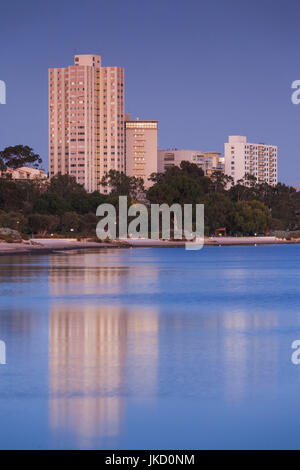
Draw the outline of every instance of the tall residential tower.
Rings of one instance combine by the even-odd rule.
[[[50,178],[59,173],[75,176],[78,183],[83,184],[86,190],[90,192],[99,189],[101,178],[111,169],[125,172],[124,139],[124,69],[120,67],[102,67],[100,55],[75,55],[74,65],[64,68],[49,68],[49,170]]]

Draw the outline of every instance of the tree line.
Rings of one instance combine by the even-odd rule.
[[[42,159],[29,147],[17,146],[4,149],[0,154],[0,227],[15,229],[25,234],[36,234],[47,235],[51,233],[69,235],[95,236],[95,230],[97,222],[96,209],[101,203],[112,203],[117,209],[119,196],[124,195],[128,197],[128,204],[140,201],[149,204],[205,204],[205,234],[210,235],[221,232],[230,235],[249,235],[267,233],[278,230],[283,231],[300,230],[300,194],[292,187],[279,183],[275,186],[271,186],[266,183],[259,183],[253,175],[246,175],[234,185],[231,178],[219,172],[214,172],[209,179],[197,165],[183,161],[180,166],[169,167],[164,173],[153,173],[150,178],[152,185],[146,190],[142,179],[132,177],[111,169],[102,179],[100,188],[110,188],[106,195],[98,191],[89,193],[70,175],[55,175],[49,183],[36,180],[14,180],[5,173],[6,168],[18,168],[25,165],[39,166]]]

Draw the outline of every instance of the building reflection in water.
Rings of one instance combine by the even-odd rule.
[[[49,271],[50,291],[53,296],[76,296],[93,295],[97,296],[141,294],[145,293],[150,294],[156,293],[159,286],[157,282],[158,274],[158,267],[149,265],[145,262],[140,264],[130,264],[128,258],[124,258],[126,252],[131,250],[117,249],[108,249],[103,252],[80,254],[68,254],[50,255],[49,262],[50,267]]]
[[[271,384],[276,387],[279,374],[279,345],[277,335],[272,334],[279,324],[278,316],[277,312],[270,312],[264,311],[252,313],[240,310],[233,312],[224,312],[220,327],[223,331],[222,349],[221,354],[224,367],[224,392],[227,397],[231,399],[238,400],[244,399],[247,395],[249,387],[259,391],[259,389],[266,384]]]
[[[146,266],[143,259],[134,265],[126,249],[123,253],[109,252],[104,255],[59,255],[50,260],[49,285],[53,303],[50,313],[49,342],[50,424],[56,436],[61,432],[72,433],[79,447],[104,447],[108,439],[115,444],[123,431],[127,399],[159,402],[161,396],[185,400],[192,396],[202,400],[208,397],[213,399],[239,402],[250,398],[261,391],[264,386],[267,390],[275,389],[280,379],[281,355],[281,338],[275,332],[281,327],[294,324],[294,315],[280,317],[280,310],[252,309],[245,302],[242,306],[217,304],[219,308],[200,298],[187,306],[170,304],[157,307],[146,307],[143,303],[143,296],[160,290],[160,278],[165,275],[159,266]],[[121,306],[124,295],[127,302],[131,299],[140,301],[141,307]],[[243,291],[247,288],[241,284],[239,290]]]
[[[247,399],[265,386],[275,388],[280,375],[278,337],[271,332],[278,327],[277,313],[269,312],[251,314],[243,311],[223,312],[218,316],[203,315],[199,311],[192,314],[176,313],[159,317],[156,309],[117,306],[73,305],[56,304],[52,309],[50,316],[49,356],[50,420],[52,429],[59,436],[59,429],[74,434],[79,447],[96,447],[115,437],[114,443],[122,435],[126,401],[131,398],[144,401],[159,400],[161,392],[169,397],[208,396],[237,402]],[[161,365],[158,379],[159,350],[168,362]],[[163,330],[159,346],[158,341],[159,328]],[[216,372],[219,378],[216,384]]]
[[[129,396],[134,389],[134,396],[149,397],[156,393],[158,349],[158,317],[156,309],[151,307],[126,307],[118,305],[111,306],[110,297],[135,292],[142,296],[146,288],[149,294],[149,279],[152,283],[157,277],[157,268],[145,265],[136,265],[128,262],[127,254],[122,250],[113,249],[101,252],[82,254],[63,254],[50,256],[49,288],[55,302],[50,312],[49,328],[50,396],[50,413],[52,429],[71,429],[81,441],[81,446],[90,445],[84,440],[107,438],[119,435],[124,411],[124,395]]]
[[[188,311],[163,313],[160,318],[160,393],[180,397],[196,397],[202,400],[208,398],[237,403],[261,393],[264,388],[276,390],[280,379],[280,367],[286,367],[282,360],[285,356],[280,352],[282,347],[286,348],[276,332],[280,326],[279,311],[267,311],[263,310],[252,312],[240,309],[233,309],[229,311],[224,308],[216,311],[192,308]]]
[[[147,393],[155,393],[158,350],[158,317],[156,311],[151,309],[139,310],[113,306],[104,306],[86,305],[68,306],[61,304],[53,307],[50,314],[49,348],[50,412],[51,429],[57,432],[59,429],[74,432],[80,447],[90,446],[92,439],[99,444],[101,438],[116,437],[120,434],[124,410],[124,396],[129,394],[132,386],[141,393],[147,386]],[[140,371],[143,365],[141,376],[132,370]]]

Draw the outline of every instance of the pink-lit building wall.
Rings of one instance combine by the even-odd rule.
[[[99,190],[101,178],[111,169],[125,171],[124,142],[124,69],[120,67],[101,67],[101,57],[97,55],[76,55],[73,66],[49,69],[49,174],[50,178],[59,173],[74,176],[79,184],[83,184],[87,191]]]

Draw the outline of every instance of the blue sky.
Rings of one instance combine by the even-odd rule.
[[[245,134],[250,141],[264,142],[279,146],[279,180],[291,184],[300,181],[300,106],[291,104],[291,83],[300,77],[300,2],[296,0],[191,0],[182,1],[172,0],[119,0],[113,1],[89,0],[15,1],[1,2],[0,59],[0,79],[5,80],[7,87],[7,105],[0,105],[0,148],[21,143],[32,146],[42,157],[48,169],[47,67],[71,65],[75,53],[97,53],[101,55],[103,65],[116,65],[125,67],[126,95],[126,109],[133,118],[159,120],[159,146],[196,149],[223,152],[223,144],[229,134]]]

